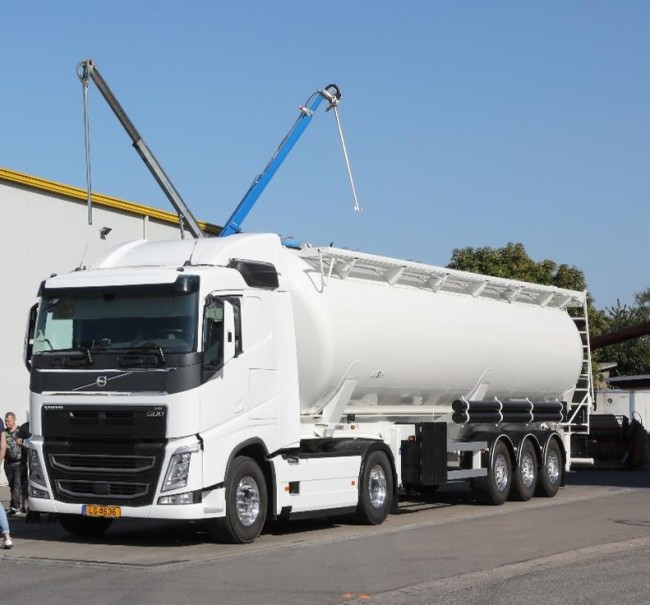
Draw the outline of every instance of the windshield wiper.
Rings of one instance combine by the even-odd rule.
[[[82,345],[72,347],[63,349],[57,349],[50,351],[44,351],[42,352],[53,354],[59,354],[80,353],[84,355],[83,361],[89,365],[93,365],[93,359],[89,347]],[[71,360],[76,359],[72,357],[68,357],[66,361],[66,365],[69,365]]]
[[[153,351],[157,354],[159,358],[161,363],[165,364],[165,356],[162,347],[157,344],[152,342],[147,344],[130,347],[129,346],[128,351],[132,351],[149,352]]]

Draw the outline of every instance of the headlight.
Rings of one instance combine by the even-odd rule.
[[[29,454],[29,480],[34,483],[46,488],[45,474],[37,451],[33,449],[30,449]]]
[[[192,454],[200,451],[199,442],[192,445],[182,447],[176,450],[171,457],[163,485],[161,491],[163,492],[182,488],[187,485]]]
[[[28,492],[30,497],[45,499],[50,499],[50,494],[46,487],[45,475],[40,460],[37,450],[31,449],[29,451],[29,488]],[[32,483],[36,483],[43,488],[37,487]]]

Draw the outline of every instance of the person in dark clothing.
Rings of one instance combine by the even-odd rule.
[[[18,431],[16,441],[21,449],[20,477],[21,483],[21,513],[28,513],[28,465],[29,451],[24,442],[31,437],[30,427],[30,423],[26,422],[21,425]]]
[[[17,426],[14,412],[8,412],[5,416],[5,428],[2,434],[2,439],[5,445],[4,469],[9,484],[10,492],[10,506],[8,512],[9,515],[14,515],[20,510],[21,486],[20,470],[22,455],[22,450],[16,441],[19,427]]]

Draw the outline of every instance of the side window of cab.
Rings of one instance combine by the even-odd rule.
[[[243,348],[241,329],[241,298],[233,296],[222,297],[210,296],[206,301],[203,322],[203,368],[209,372],[214,372],[220,369],[231,359],[238,356],[242,352]]]
[[[204,312],[203,327],[203,364],[205,369],[211,371],[216,371],[222,366],[223,354],[224,334],[223,323],[224,311],[223,300],[216,298],[208,299]]]

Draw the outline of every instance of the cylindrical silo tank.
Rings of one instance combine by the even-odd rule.
[[[574,387],[582,368],[582,341],[573,320],[562,308],[404,285],[383,279],[375,280],[330,274],[288,250],[285,271],[294,306],[301,408],[302,413],[318,413],[348,378],[356,381],[352,402],[383,406],[421,405],[447,412],[452,401],[479,391],[481,398],[552,400],[562,397]]]

